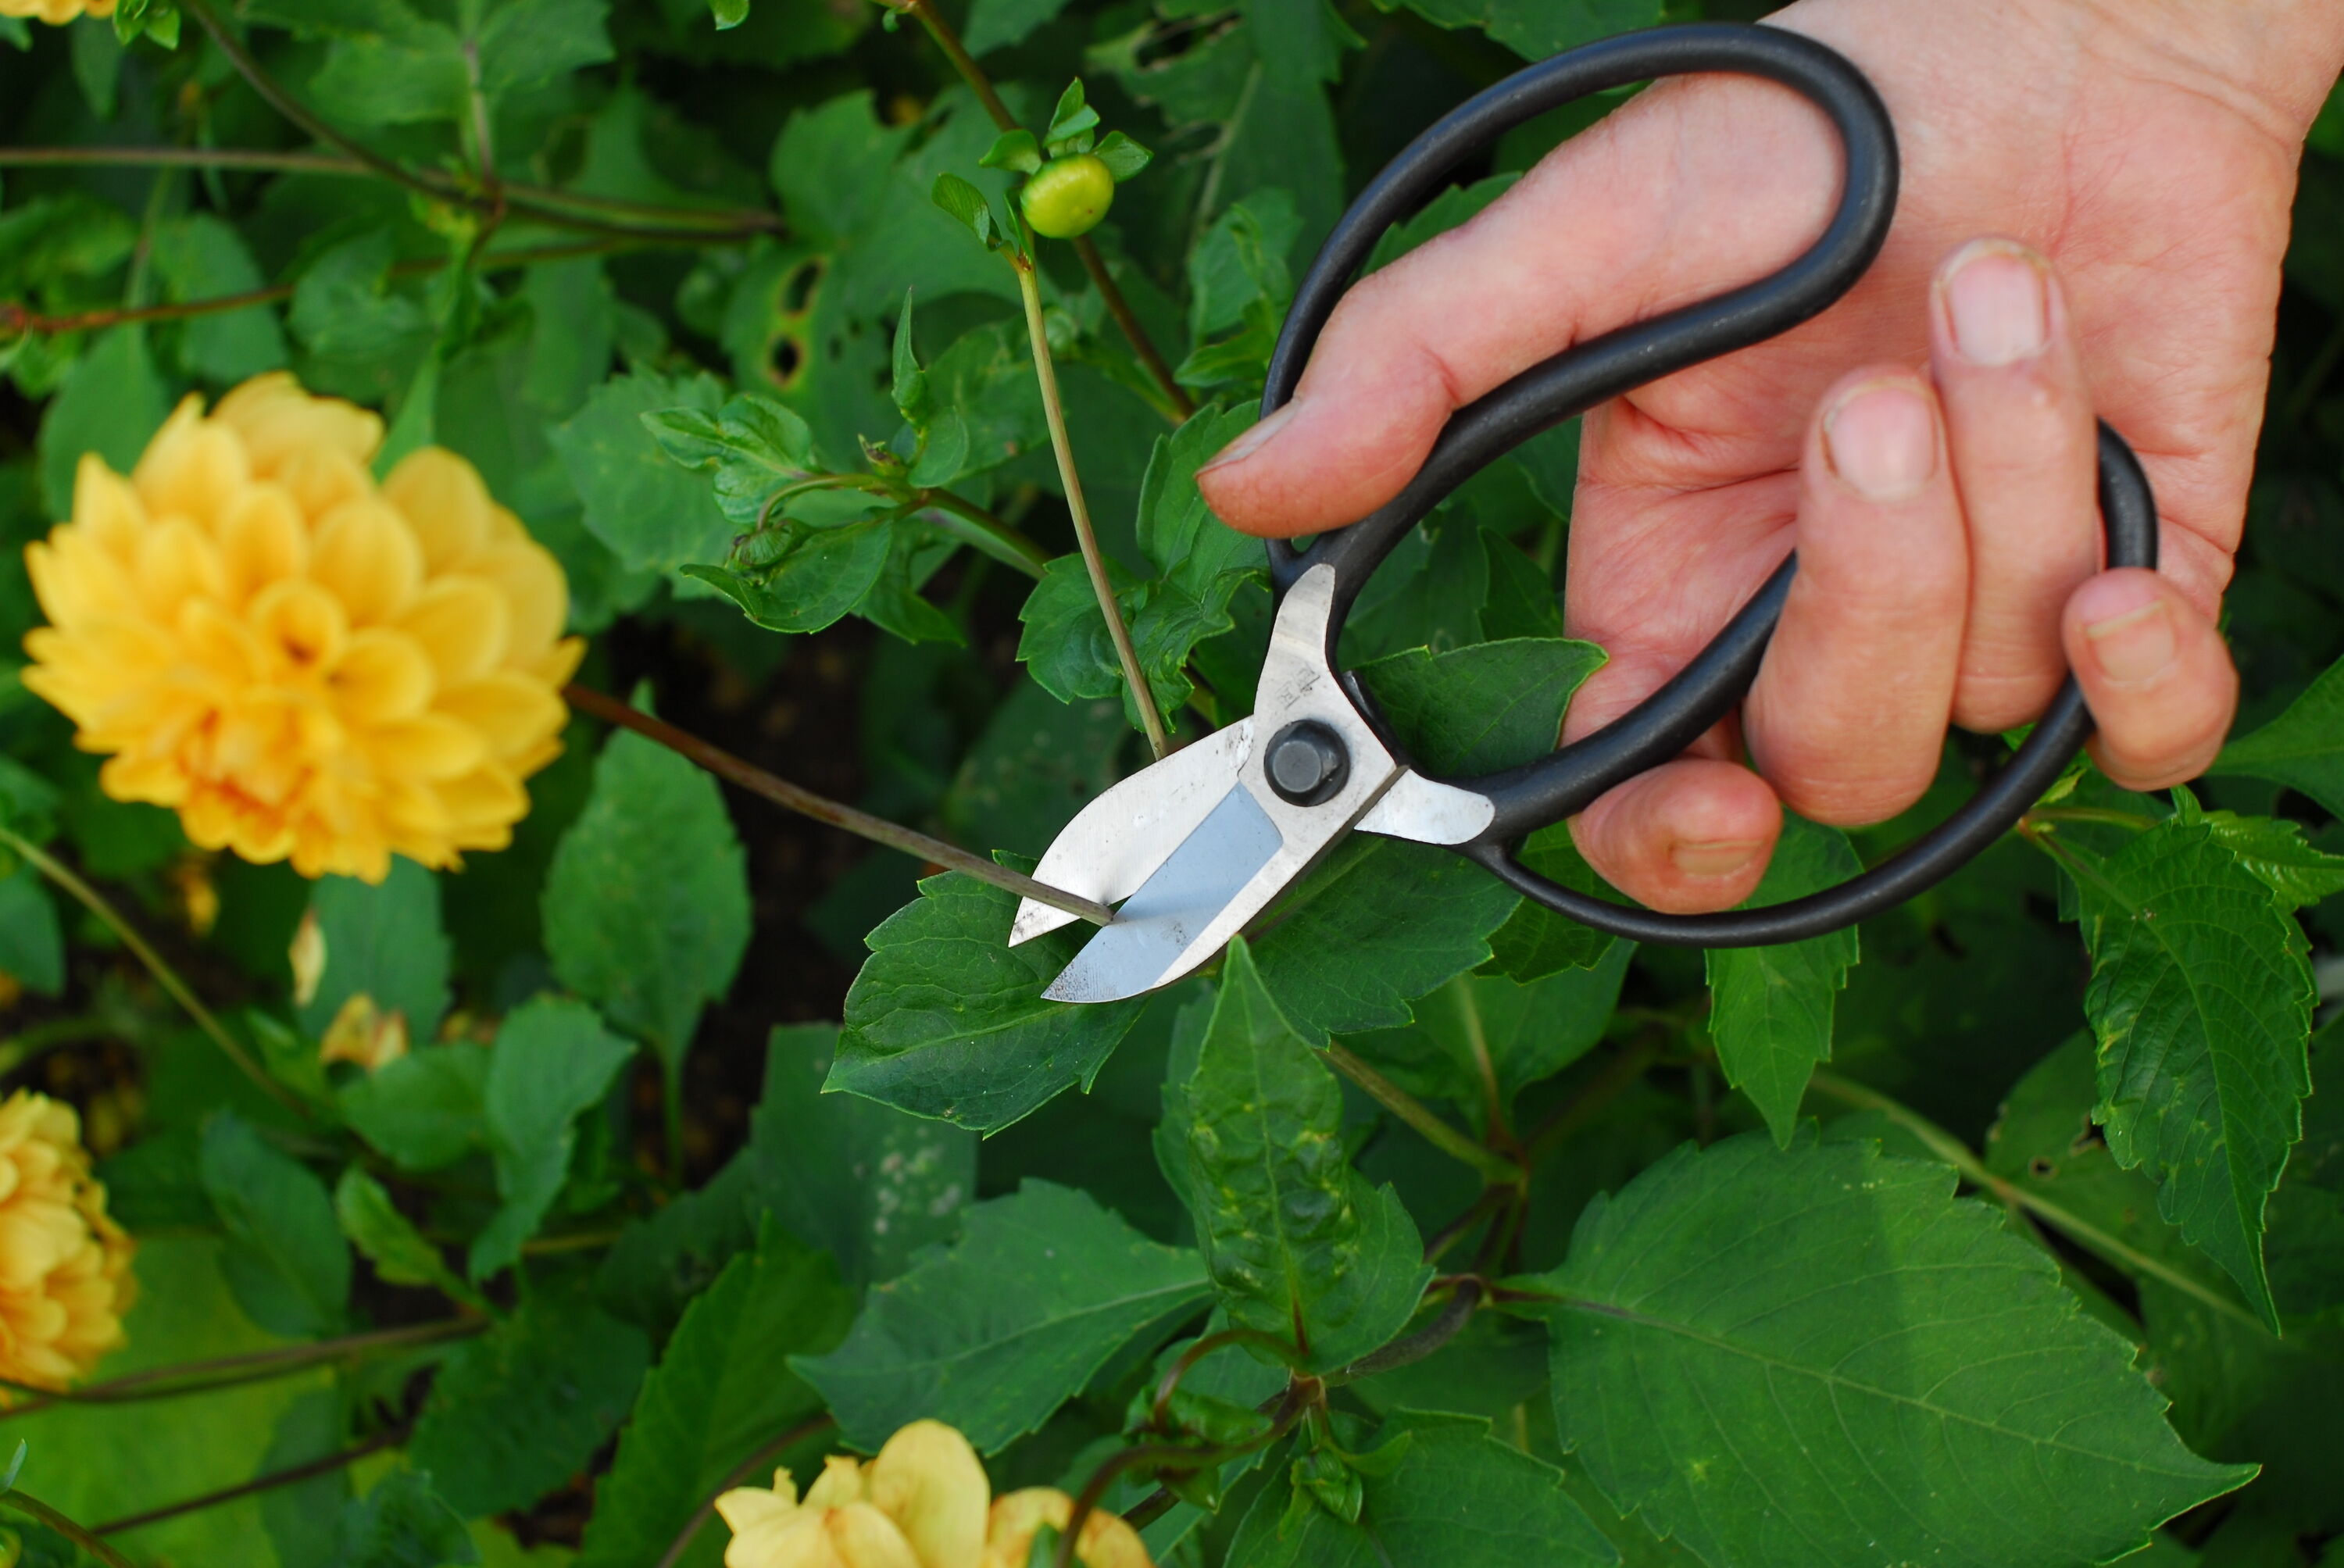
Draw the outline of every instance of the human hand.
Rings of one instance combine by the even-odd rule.
[[[1840,824],[1884,820],[1917,799],[1935,773],[1945,723],[2001,730],[2038,714],[2072,663],[2099,725],[2095,754],[2118,782],[2147,789],[2193,777],[2221,744],[2237,684],[2214,621],[2243,520],[2299,141],[2344,53],[2344,6],[2287,3],[2106,8],[2088,0],[1804,0],[1773,19],[1834,45],[1867,71],[1892,109],[1905,162],[1899,216],[1879,262],[1834,310],[1781,339],[1658,382],[1588,415],[1570,541],[1567,624],[1612,653],[1572,703],[1564,737],[1582,736],[1630,709],[1690,659],[1795,542],[1802,567],[1741,723],[1757,774],[1739,765],[1733,726],[1601,798],[1571,824],[1581,851],[1614,885],[1656,908],[1682,913],[1733,906],[1754,889],[1780,827],[1780,804]],[[1327,328],[1294,401],[1198,476],[1207,501],[1232,525],[1269,536],[1318,531],[1366,515],[1405,484],[1451,410],[1570,343],[1732,287],[1789,260],[1822,226],[1838,185],[1837,148],[1821,116],[1787,90],[1743,77],[1665,82],[1550,157],[1486,213],[1355,287]],[[2157,491],[2161,571],[2097,573],[2093,410],[2131,440]]]

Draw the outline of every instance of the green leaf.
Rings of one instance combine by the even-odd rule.
[[[836,1025],[776,1027],[770,1037],[763,1096],[752,1118],[749,1154],[754,1171],[753,1195],[789,1231],[827,1250],[852,1288],[894,1279],[921,1249],[954,1237],[976,1186],[976,1139],[974,1134],[854,1096],[821,1093],[839,1041]]]
[[[1618,1563],[1621,1556],[1564,1491],[1564,1472],[1490,1434],[1489,1421],[1477,1417],[1398,1411],[1376,1437],[1379,1446],[1406,1436],[1407,1444],[1389,1473],[1360,1471],[1361,1508],[1356,1523],[1348,1523],[1314,1504],[1290,1535],[1278,1523],[1287,1507],[1287,1489],[1274,1483],[1264,1490],[1238,1529],[1228,1560],[1256,1568],[1542,1568]]]
[[[1415,1226],[1389,1188],[1374,1189],[1349,1165],[1341,1133],[1343,1095],[1330,1069],[1278,1008],[1242,937],[1232,943],[1193,1074],[1167,1100],[1167,1130],[1183,1137],[1187,1194],[1213,1281],[1233,1322],[1299,1341],[1315,1368],[1336,1368],[1387,1342],[1406,1323],[1430,1277]]]
[[[1094,153],[1106,167],[1117,184],[1127,182],[1144,170],[1153,159],[1151,151],[1119,130],[1110,133],[1099,142]]]
[[[1021,43],[1035,31],[1064,11],[1067,0],[976,0],[970,10],[963,43],[973,56],[981,56],[995,49]]]
[[[927,369],[932,405],[957,413],[965,429],[967,450],[954,479],[995,469],[1025,453],[1040,450],[1047,438],[1046,425],[1025,332],[1019,323],[1001,320],[964,333]]]
[[[324,1184],[298,1162],[272,1147],[247,1123],[226,1112],[215,1115],[204,1127],[199,1162],[201,1182],[231,1241],[222,1269],[239,1303],[257,1324],[274,1333],[297,1338],[326,1335],[342,1327],[351,1280],[352,1262]]]
[[[2047,1200],[2090,1229],[2063,1224],[2060,1232],[2136,1280],[2153,1277],[2244,1312],[2243,1299],[2225,1273],[2158,1216],[2156,1182],[2144,1171],[2119,1167],[2091,1118],[2096,1097],[2094,1041],[2081,1030],[2034,1067],[2011,1088],[1983,1148],[1986,1168],[2017,1188]]]
[[[822,1409],[820,1397],[789,1366],[792,1356],[814,1354],[838,1343],[853,1314],[853,1302],[827,1259],[770,1229],[755,1251],[735,1258],[712,1285],[692,1301],[642,1390],[609,1472],[599,1482],[577,1568],[636,1568],[658,1560],[703,1501],[733,1476],[742,1462]]]
[[[2344,660],[2319,675],[2279,716],[2248,734],[2231,740],[2207,771],[2209,775],[2252,776],[2292,788],[2318,802],[2331,815],[2344,817]]]
[[[168,412],[167,394],[153,362],[143,329],[136,325],[111,329],[96,337],[80,357],[43,416],[38,440],[43,502],[50,518],[70,518],[76,470],[85,452],[96,455],[119,474],[131,472],[146,442]]]
[[[815,632],[834,623],[860,603],[881,580],[897,533],[884,518],[837,528],[790,530],[786,537],[785,552],[774,562],[752,572],[695,563],[681,568],[683,576],[706,583],[737,605],[752,622],[769,630],[793,632]]]
[[[314,993],[296,1006],[296,1017],[305,1034],[318,1038],[351,995],[365,994],[382,1010],[404,1015],[411,1040],[429,1040],[449,1004],[450,945],[442,928],[439,882],[432,873],[401,856],[393,856],[389,875],[378,885],[342,876],[321,877],[311,889],[308,911],[323,946],[324,962]]]
[[[2266,1320],[2276,1321],[2261,1255],[2264,1206],[2300,1129],[2299,1102],[2310,1088],[2306,1047],[2315,995],[2302,931],[2208,824],[2170,820],[2139,835],[2096,868],[2077,848],[2083,930],[2094,964],[2085,1007],[2098,1042],[2098,1102],[2094,1113],[2119,1165],[2144,1168],[2160,1182],[2160,1212],[2232,1274]]]
[[[1525,638],[1472,645],[1433,654],[1420,647],[1359,666],[1359,674],[1424,770],[1438,775],[1482,774],[1529,762],[1555,749],[1563,713],[1579,685],[1604,663],[1604,652],[1591,642]]]
[[[1764,1118],[1778,1145],[1787,1148],[1813,1066],[1830,1059],[1834,1002],[1859,955],[1857,932],[1852,927],[1776,946],[1713,950],[1706,955],[1706,974],[1713,996],[1709,1027],[1727,1082],[1748,1096]],[[1844,833],[1785,814],[1783,832],[1764,876],[1744,907],[1760,907],[1796,898],[1844,882],[1863,868]]]
[[[1500,533],[1485,527],[1480,536],[1488,571],[1489,591],[1480,614],[1481,635],[1489,641],[1520,638],[1561,638],[1564,632],[1559,595],[1546,572]]]
[[[2187,787],[2176,787],[2177,821],[2206,824],[2217,840],[2235,855],[2245,870],[2270,886],[2286,906],[2299,907],[2315,904],[2344,889],[2344,856],[2324,853],[2305,843],[2301,824],[2281,818],[2241,815],[2226,810],[2204,811]]]
[[[298,278],[287,321],[294,337],[312,356],[304,376],[308,384],[375,403],[388,402],[409,385],[431,348],[437,332],[433,321],[417,298],[395,288],[389,272],[397,252],[391,231],[374,228],[319,253]]]
[[[1087,105],[1082,81],[1076,78],[1072,80],[1058,99],[1043,139],[1056,152],[1059,143],[1069,141],[1096,127],[1101,122],[1096,111]]]
[[[999,224],[984,193],[965,180],[948,172],[937,175],[931,192],[935,205],[970,230],[988,249],[998,248],[1005,243]]]
[[[899,1280],[875,1288],[846,1340],[827,1356],[792,1362],[830,1404],[850,1445],[871,1451],[907,1421],[930,1416],[959,1428],[981,1452],[993,1452],[1040,1425],[1126,1346],[1152,1328],[1166,1333],[1208,1298],[1209,1287],[1196,1253],[1150,1242],[1081,1191],[1028,1179],[1017,1194],[968,1209],[960,1242],[931,1253]]]
[[[336,1094],[342,1115],[367,1142],[406,1171],[427,1171],[440,1168],[485,1146],[487,1132],[483,1107],[490,1053],[468,1043],[423,1047],[344,1084]]]
[[[393,1205],[387,1189],[356,1165],[346,1168],[333,1193],[334,1210],[343,1234],[368,1259],[379,1278],[389,1284],[433,1288],[476,1310],[485,1310],[485,1302],[449,1268],[438,1247],[428,1240]]]
[[[767,397],[750,393],[734,398],[716,412],[688,406],[643,413],[642,422],[671,460],[686,468],[713,475],[716,503],[728,520],[746,527],[765,521],[775,491],[810,477],[815,469],[812,433],[799,414]]]
[[[1490,938],[1492,958],[1485,969],[1527,983],[1574,968],[1591,968],[1600,963],[1616,943],[1611,935],[1582,925],[1527,898]],[[1521,864],[1551,882],[1590,895],[1598,895],[1606,886],[1576,850],[1567,822],[1536,830],[1515,853]]]
[[[167,298],[174,303],[213,300],[263,288],[266,281],[237,228],[215,214],[198,211],[157,226],[153,240],[152,262]],[[181,325],[179,358],[193,375],[224,386],[232,386],[252,376],[286,366],[288,348],[275,312],[265,304],[241,309],[197,315]]]
[[[608,62],[615,57],[605,25],[609,0],[506,0],[491,7],[479,31],[476,48],[481,88],[492,101],[515,89],[535,86],[586,66]]]
[[[22,862],[0,880],[0,971],[39,995],[56,996],[66,981],[64,936],[56,908],[36,869]]]
[[[728,989],[749,940],[750,909],[744,855],[713,778],[676,754],[630,731],[614,734],[597,761],[592,794],[555,852],[541,905],[547,952],[562,984],[597,1004],[611,1023],[652,1041],[672,1075],[692,1040],[703,1006]]]
[[[874,1098],[912,1113],[989,1133],[1014,1123],[1071,1085],[1087,1084],[1140,1015],[1145,999],[1088,1006],[1046,1000],[1040,995],[1090,935],[1085,925],[1009,947],[1005,943],[1017,901],[1015,895],[954,872],[921,881],[919,899],[893,915],[864,939],[872,952],[848,992],[838,1053],[825,1087]]]
[[[480,1563],[481,1557],[460,1516],[434,1491],[430,1474],[411,1471],[394,1471],[383,1477],[368,1493],[346,1503],[334,1527],[335,1553],[328,1568],[447,1568]]]
[[[1207,406],[1170,434],[1157,438],[1141,486],[1137,527],[1138,546],[1162,578],[1200,601],[1223,609],[1236,584],[1228,579],[1267,573],[1267,555],[1260,541],[1238,532],[1214,516],[1197,486],[1196,472],[1256,421],[1250,409],[1223,410]]]
[[[1870,1142],[1817,1144],[1803,1134],[1787,1151],[1752,1133],[1698,1150],[1687,1145],[1583,1211],[1564,1267],[1529,1284],[1562,1299],[1537,1310],[1549,1321],[1558,1432],[1614,1506],[1714,1563],[1803,1567],[1820,1562],[1900,1562],[2021,1568],[2107,1561],[2144,1543],[2156,1523],[2246,1481],[2251,1471],[2198,1460],[2162,1421],[2163,1399],[2131,1365],[2133,1347],[2078,1310],[2047,1253],[2009,1232],[1995,1209],[1952,1198],[1955,1175],[1943,1165],[1884,1158]]]
[[[648,1339],[639,1329],[612,1318],[575,1291],[540,1290],[506,1320],[458,1348],[440,1370],[409,1448],[412,1463],[433,1475],[438,1491],[460,1513],[471,1517],[524,1508],[581,1471],[618,1426],[633,1401],[650,1358]]]
[[[1118,754],[1128,732],[1118,705],[1096,699],[1064,704],[1036,683],[1016,683],[963,759],[942,805],[945,821],[955,841],[1039,855],[1076,812],[1119,778]]]
[[[1033,133],[1021,127],[1002,132],[980,161],[982,167],[1028,173],[1038,170],[1044,162],[1038,145]]]
[[[1415,1004],[1416,1021],[1405,1029],[1353,1035],[1346,1043],[1410,1092],[1450,1099],[1479,1118],[1490,1099],[1481,1064],[1485,1061],[1500,1108],[1510,1109],[1521,1088],[1561,1072],[1601,1041],[1619,995],[1634,945],[1616,942],[1593,969],[1568,969],[1524,986],[1501,976],[1460,975]]]
[[[670,460],[644,418],[688,410],[712,416],[724,402],[721,385],[707,374],[671,379],[647,371],[616,377],[597,388],[571,418],[546,431],[576,493],[584,501],[586,528],[631,570],[672,571],[688,562],[722,561],[734,529],[705,482]]]
[[[2344,1306],[2344,1027],[2332,1021],[2312,1038],[2309,1053],[2316,1090],[2305,1108],[2303,1137],[2291,1155],[2269,1209],[2266,1249],[2274,1297],[2282,1312],[2292,1318],[2307,1318]]]
[[[1660,0],[1404,0],[1409,10],[1442,27],[1477,26],[1528,60],[1538,61],[1596,39],[1657,24],[1662,19]]]
[[[573,1000],[538,997],[505,1017],[490,1054],[482,1105],[501,1205],[470,1247],[467,1270],[474,1280],[484,1280],[518,1259],[522,1243],[537,1231],[568,1173],[576,1138],[572,1125],[579,1114],[601,1101],[613,1077],[634,1052],[632,1045],[606,1032],[591,1008]]]

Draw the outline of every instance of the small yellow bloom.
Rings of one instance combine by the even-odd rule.
[[[293,980],[292,999],[296,1006],[305,1007],[313,1000],[322,978],[328,955],[322,927],[314,910],[307,910],[304,914],[288,946],[288,957]]]
[[[111,17],[116,8],[116,0],[0,0],[0,16],[37,19],[52,25],[63,26],[86,15],[97,17]]]
[[[360,991],[349,996],[329,1024],[320,1043],[319,1059],[322,1064],[339,1060],[356,1063],[370,1074],[409,1053],[409,1038],[406,1017],[402,1010],[381,1010],[370,996]]]
[[[734,1534],[724,1556],[725,1568],[1024,1568],[1036,1530],[1045,1522],[1062,1527],[1071,1516],[1072,1502],[1062,1492],[1045,1488],[1018,1492],[988,1504],[989,1483],[973,1449],[959,1431],[936,1421],[919,1421],[900,1429],[866,1466],[847,1456],[830,1456],[823,1474],[800,1500],[788,1470],[776,1471],[773,1489],[742,1488],[723,1493],[715,1505]],[[1080,1556],[1088,1568],[1152,1568],[1140,1539],[1120,1517],[1101,1512],[1092,1515],[1082,1533]]]
[[[0,1380],[56,1389],[92,1371],[104,1352],[122,1343],[121,1317],[133,1300],[132,1241],[106,1214],[104,1188],[91,1178],[76,1116],[72,1108],[22,1089],[0,1105]]]
[[[1045,1523],[1063,1532],[1073,1515],[1074,1502],[1066,1493],[1051,1487],[1022,1489],[995,1500],[991,1506],[986,1545],[981,1568],[1027,1568],[1035,1535]],[[1086,1568],[1152,1568],[1149,1557],[1138,1533],[1118,1514],[1095,1509],[1086,1519],[1076,1544],[1076,1560]]]
[[[91,454],[81,459],[71,519],[25,551],[33,584],[51,624],[28,634],[24,683],[75,720],[83,749],[110,754],[99,779],[109,796],[174,807],[193,842],[262,863],[288,859],[305,876],[338,873],[379,882],[394,852],[435,868],[455,865],[462,850],[502,848],[530,804],[521,781],[557,755],[566,711],[558,693],[582,654],[582,642],[561,637],[568,605],[561,570],[461,459],[434,447],[414,452],[379,485],[367,467],[382,440],[381,420],[344,401],[312,397],[279,372],[245,383],[206,416],[197,397],[183,401],[126,481]]]

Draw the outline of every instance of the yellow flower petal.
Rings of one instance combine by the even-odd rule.
[[[398,511],[377,500],[364,499],[344,503],[320,521],[315,541],[310,577],[342,602],[354,626],[390,622],[414,602],[422,582],[422,559],[416,539]]]
[[[327,685],[339,713],[352,723],[376,724],[415,718],[429,706],[436,684],[430,663],[414,640],[403,634],[380,628],[367,628],[353,634],[340,658],[326,672]]]
[[[136,559],[137,545],[148,523],[148,516],[134,485],[108,469],[96,453],[86,453],[77,462],[72,523],[74,531],[126,565]]]
[[[501,673],[444,689],[436,704],[439,711],[468,723],[480,733],[492,755],[506,761],[526,754],[560,732],[567,719],[566,706],[544,685],[511,671]]]
[[[1064,1532],[1073,1514],[1073,1500],[1058,1489],[1041,1487],[1019,1490],[993,1501],[983,1568],[1027,1568],[1034,1536],[1045,1523]],[[1120,1515],[1095,1509],[1086,1518],[1076,1543],[1076,1559],[1086,1568],[1153,1568],[1143,1541]]]
[[[249,484],[253,476],[243,442],[232,430],[202,419],[200,397],[187,397],[149,446],[134,471],[133,482],[150,516],[181,516],[207,524]]]
[[[477,577],[451,575],[439,577],[426,587],[399,622],[399,628],[417,642],[432,663],[442,683],[453,684],[490,673],[503,661],[510,628],[510,600],[493,584]]]
[[[864,1500],[863,1466],[851,1456],[834,1453],[825,1458],[823,1473],[808,1488],[803,1501],[804,1506],[815,1509],[828,1509]]]
[[[309,561],[309,539],[306,521],[289,491],[276,484],[255,484],[224,506],[215,526],[232,600],[240,603],[267,583],[305,576]]]
[[[289,581],[271,583],[256,595],[248,612],[250,624],[289,672],[321,673],[338,664],[348,646],[350,633],[348,616],[342,602],[327,589],[314,582]]]
[[[405,458],[383,482],[383,496],[406,516],[421,546],[427,566],[438,572],[455,569],[490,541],[493,503],[477,470],[466,460],[442,449],[427,446]]]
[[[867,1499],[896,1522],[913,1546],[923,1568],[977,1568],[985,1545],[990,1484],[973,1448],[958,1431],[937,1421],[921,1420],[903,1427],[889,1439],[871,1462],[864,1479]]]
[[[459,721],[433,712],[409,719],[377,726],[369,735],[370,749],[384,769],[427,780],[451,779],[478,768],[486,757],[486,745],[478,731]]]

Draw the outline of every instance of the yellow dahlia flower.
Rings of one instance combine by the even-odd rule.
[[[0,15],[40,20],[52,25],[66,25],[85,15],[99,17],[110,17],[116,9],[116,0],[0,0]]]
[[[900,1429],[866,1466],[847,1456],[830,1456],[822,1475],[800,1500],[788,1470],[776,1471],[773,1489],[737,1488],[718,1498],[716,1507],[734,1533],[723,1558],[730,1568],[1026,1568],[1034,1535],[1046,1522],[1062,1529],[1072,1514],[1072,1500],[1052,1488],[1027,1489],[987,1503],[990,1485],[973,1450],[960,1431],[936,1421],[919,1421]],[[1078,1555],[1087,1568],[1151,1568],[1144,1544],[1119,1516],[1095,1512],[1082,1532]]]
[[[26,549],[33,585],[51,624],[28,635],[24,683],[75,720],[83,749],[111,754],[99,777],[108,795],[176,808],[191,840],[261,863],[288,859],[305,876],[339,872],[379,883],[394,851],[433,868],[454,865],[462,850],[502,848],[530,804],[521,781],[558,754],[566,710],[557,693],[583,653],[578,639],[562,639],[567,587],[559,565],[489,493],[468,462],[436,447],[411,454],[379,486],[368,468],[384,433],[379,417],[343,401],[312,397],[280,372],[246,382],[206,416],[197,397],[183,401],[126,481],[91,454],[80,460],[71,520]]]
[[[120,1320],[136,1293],[129,1268],[134,1243],[106,1214],[104,1188],[89,1177],[90,1158],[81,1142],[78,1120],[72,1108],[21,1089],[0,1105],[0,1380],[56,1389],[92,1371],[102,1355],[123,1341]]]

